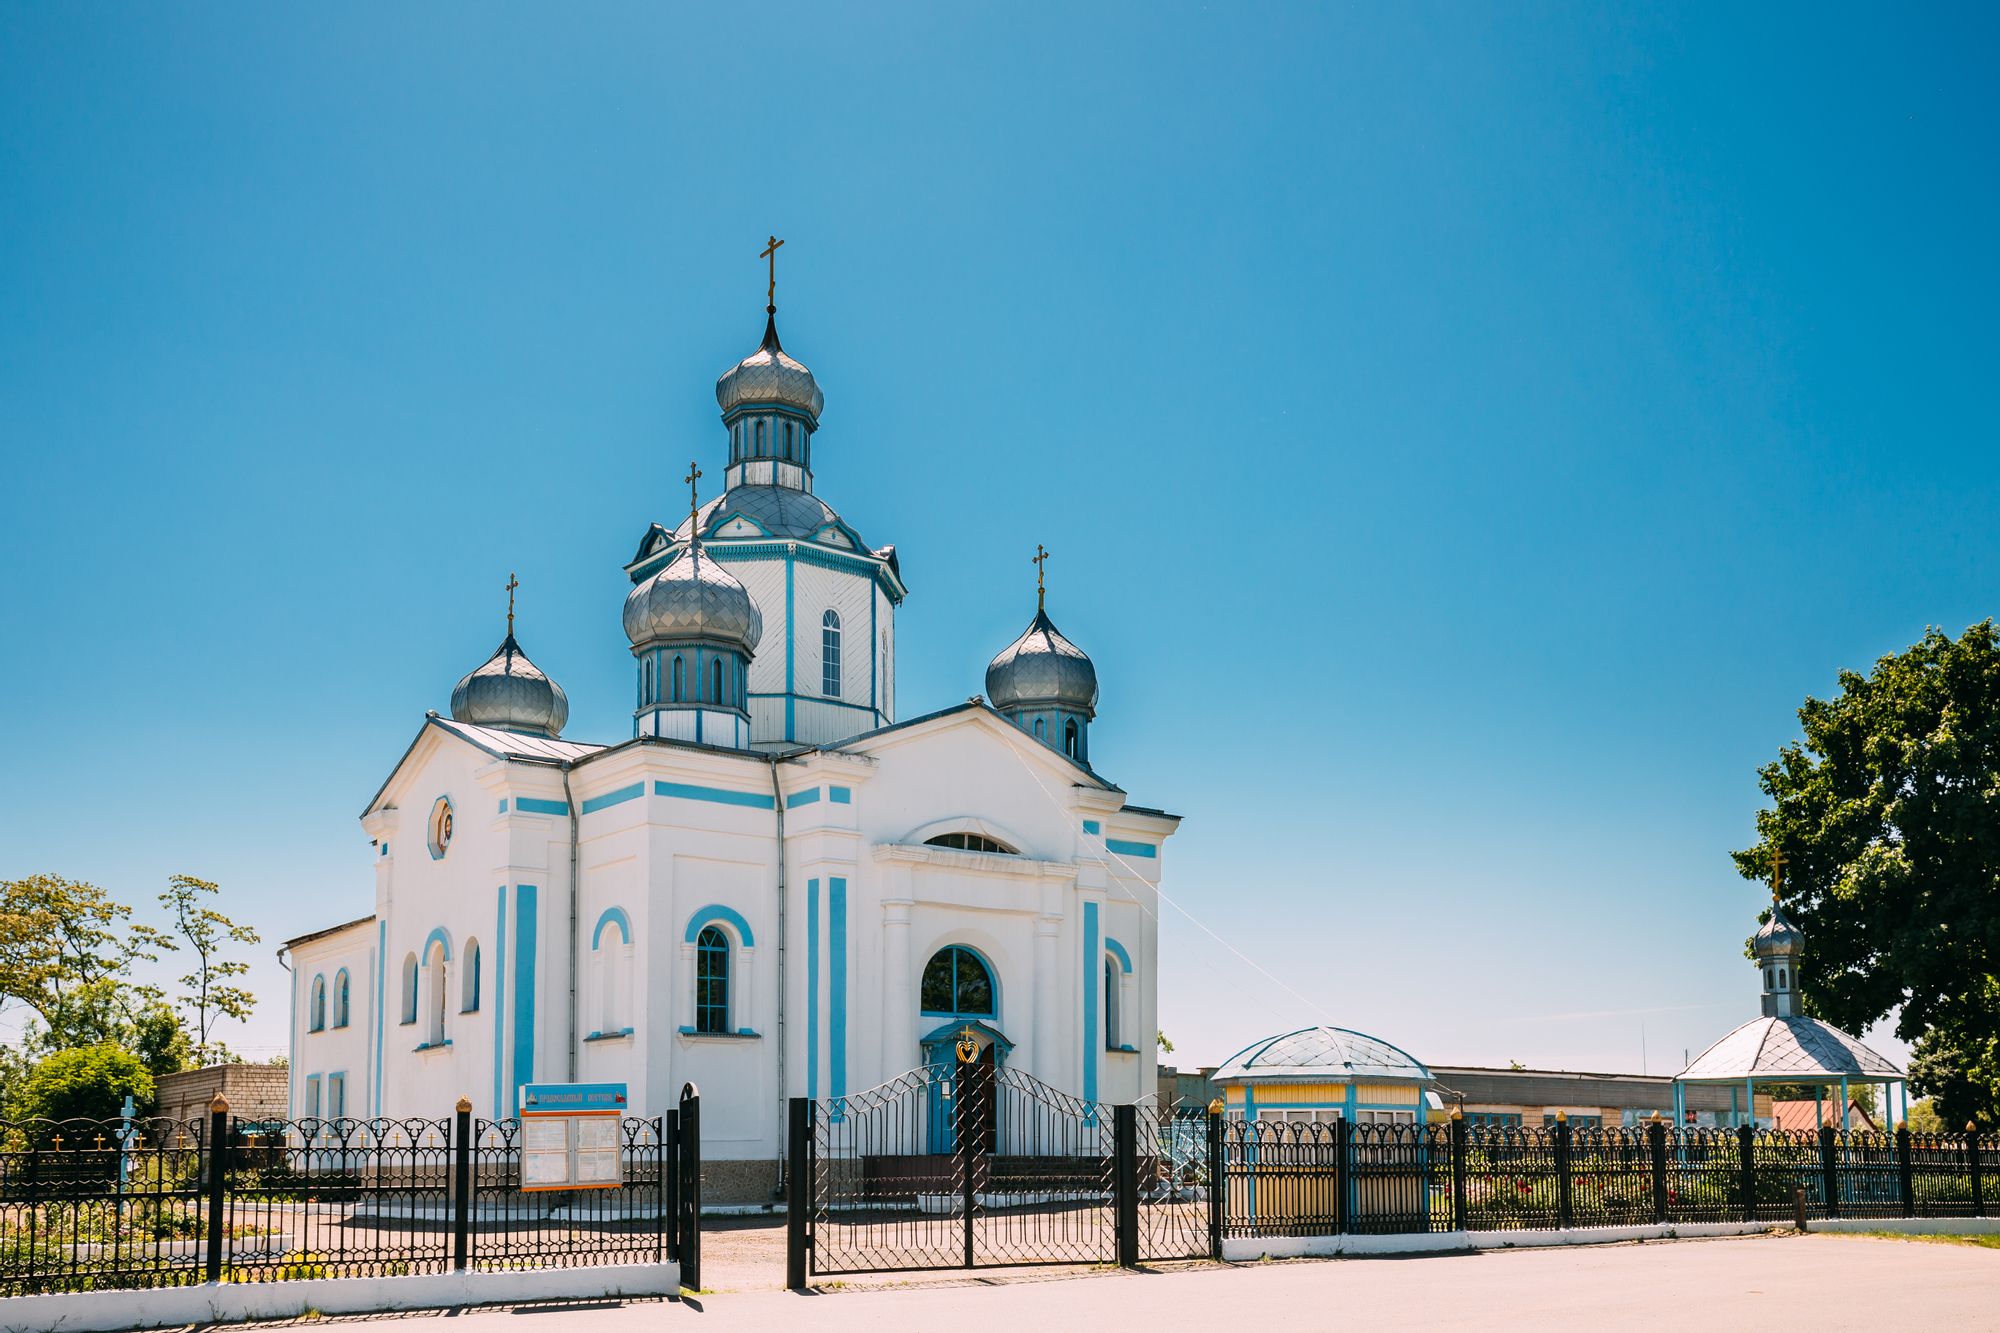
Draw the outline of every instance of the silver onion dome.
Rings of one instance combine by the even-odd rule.
[[[987,697],[996,709],[1028,704],[1045,704],[1081,712],[1093,718],[1099,691],[1094,665],[1086,654],[1059,632],[1041,608],[1032,623],[1021,636],[992,659],[985,676]]]
[[[459,681],[452,692],[450,708],[453,719],[465,723],[557,737],[567,720],[569,710],[565,692],[527,658],[510,632],[491,658]]]
[[[716,639],[740,647],[746,655],[753,654],[762,634],[762,616],[743,585],[695,545],[651,578],[635,586],[624,603],[623,622],[628,638],[635,647],[651,643]]]
[[[1782,908],[1774,903],[1770,918],[1758,930],[1753,938],[1753,951],[1760,956],[1779,953],[1797,953],[1803,945],[1804,933],[1788,919]]]
[[[804,412],[816,423],[823,408],[824,396],[810,369],[783,351],[779,342],[773,314],[767,321],[767,330],[759,349],[722,374],[717,380],[716,393],[719,406],[725,415],[741,405],[773,403]]]

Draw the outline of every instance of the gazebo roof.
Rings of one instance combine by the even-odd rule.
[[[1434,1081],[1428,1068],[1404,1051],[1383,1040],[1348,1029],[1322,1025],[1262,1039],[1234,1055],[1210,1076],[1216,1082],[1239,1080],[1337,1081],[1354,1079]]]
[[[1814,1018],[1798,1015],[1786,1017],[1759,1017],[1735,1029],[1699,1055],[1676,1078],[1682,1082],[1734,1082],[1750,1080],[1833,1083],[1845,1079],[1860,1081],[1898,1080],[1905,1076],[1895,1065],[1848,1034]]]

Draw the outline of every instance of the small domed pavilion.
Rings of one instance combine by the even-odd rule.
[[[1430,1110],[1442,1107],[1433,1091],[1437,1082],[1427,1066],[1393,1044],[1354,1030],[1319,1025],[1263,1039],[1238,1052],[1216,1070],[1211,1080],[1222,1089],[1226,1115],[1236,1119],[1321,1123],[1425,1123]]]

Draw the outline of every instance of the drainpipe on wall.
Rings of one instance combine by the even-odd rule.
[[[569,812],[569,948],[567,1070],[567,1081],[574,1083],[578,1080],[579,1053],[578,1036],[579,952],[579,914],[580,894],[578,846],[578,812],[571,788],[571,762],[562,764],[563,785]]]
[[[777,1001],[775,1019],[775,1035],[777,1046],[777,1074],[778,1124],[776,1164],[778,1179],[776,1197],[784,1197],[786,1187],[788,1106],[785,1074],[786,1032],[786,877],[785,804],[778,775],[778,758],[774,756],[769,760],[776,821],[777,956]]]

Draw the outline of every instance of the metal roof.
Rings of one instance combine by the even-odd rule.
[[[1760,1079],[1806,1082],[1833,1082],[1841,1079],[1892,1080],[1905,1077],[1896,1066],[1849,1035],[1817,1019],[1801,1015],[1785,1017],[1760,1017],[1740,1026],[1709,1047],[1676,1077],[1681,1081],[1736,1081]]]
[[[444,729],[455,733],[472,744],[498,757],[546,762],[572,761],[604,749],[601,745],[555,739],[544,736],[472,724],[433,715],[429,720]]]
[[[1228,1079],[1351,1080],[1355,1079],[1435,1081],[1431,1071],[1408,1053],[1383,1040],[1348,1029],[1322,1025],[1266,1038],[1238,1052],[1216,1070],[1211,1079],[1218,1082]]]
[[[293,938],[283,942],[282,948],[287,951],[306,943],[342,932],[357,926],[363,925],[374,920],[374,913],[369,915]]]

